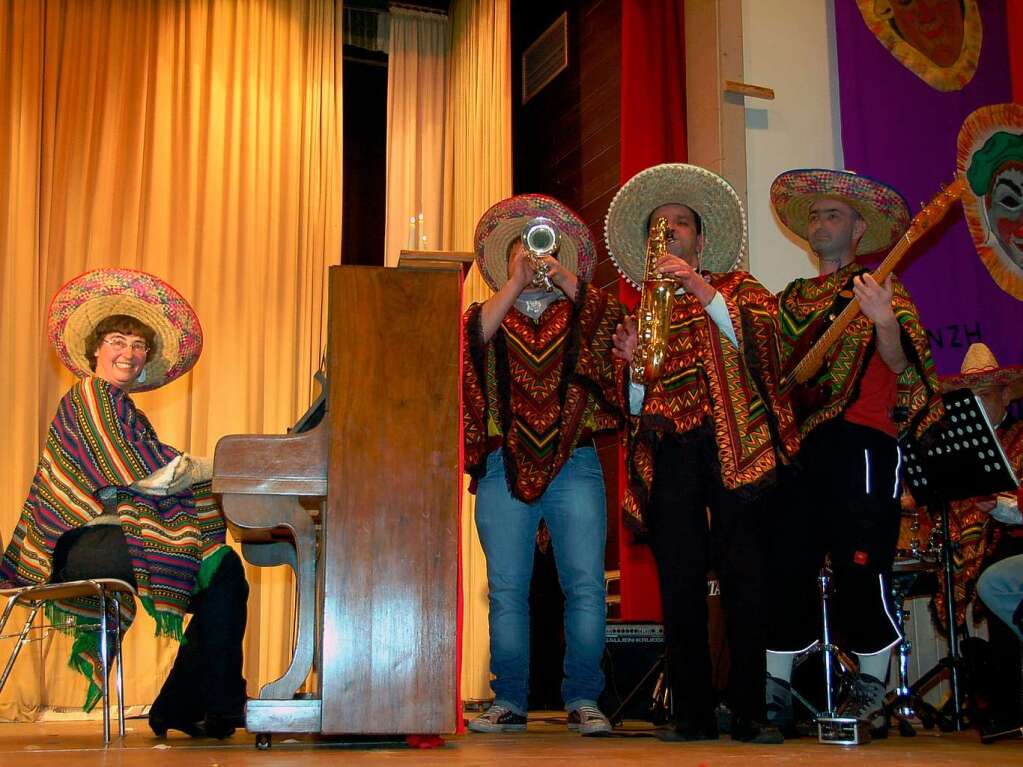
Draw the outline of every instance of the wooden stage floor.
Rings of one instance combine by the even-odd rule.
[[[950,735],[924,731],[914,738],[893,737],[858,747],[825,746],[804,738],[777,746],[755,746],[733,743],[726,737],[716,742],[689,744],[663,743],[640,733],[647,732],[641,724],[611,738],[583,738],[567,731],[554,714],[532,715],[529,732],[504,735],[449,736],[444,747],[428,750],[411,749],[399,744],[354,746],[303,739],[288,742],[278,737],[269,751],[257,751],[251,734],[240,733],[225,741],[193,740],[176,733],[164,741],[154,738],[144,719],[128,719],[129,731],[124,741],[115,740],[107,750],[102,747],[100,722],[56,722],[25,724],[0,724],[0,767],[157,767],[163,765],[217,767],[314,767],[325,764],[501,765],[547,765],[571,762],[585,766],[668,764],[701,767],[772,767],[776,765],[822,766],[835,765],[897,765],[901,767],[939,767],[945,765],[1023,765],[1023,741],[1006,741],[984,747],[975,732]]]

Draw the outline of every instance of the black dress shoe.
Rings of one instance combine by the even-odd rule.
[[[655,731],[655,737],[666,742],[687,742],[709,740],[717,740],[719,736],[717,722],[713,716],[706,719],[681,722],[676,723],[667,728]]]
[[[742,715],[733,714],[730,731],[732,739],[736,741],[759,744],[780,744],[784,742],[783,734],[777,726],[758,721]]]
[[[165,738],[168,730],[177,730],[193,738],[199,738],[206,737],[206,732],[202,721],[190,721],[164,717],[163,715],[151,711],[149,715],[149,725],[155,735],[160,738]]]
[[[244,713],[236,713],[234,714],[207,714],[203,727],[205,735],[212,738],[223,739],[227,738],[233,735],[237,728],[244,728],[245,722],[245,718]]]

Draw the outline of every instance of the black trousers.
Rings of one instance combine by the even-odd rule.
[[[706,722],[712,717],[716,701],[708,642],[707,575],[712,566],[717,567],[731,662],[726,697],[734,713],[760,720],[764,716],[767,606],[765,587],[764,502],[748,500],[722,487],[714,437],[707,426],[682,435],[664,437],[656,453],[654,480],[645,516],[650,533],[650,544],[659,572],[669,676],[677,724]]]
[[[782,487],[779,521],[774,530],[770,562],[774,598],[769,649],[785,652],[802,650],[820,638],[820,601],[816,578],[829,552],[833,574],[830,613],[832,625],[847,651],[868,654],[879,652],[900,638],[891,616],[891,571],[899,532],[901,484],[897,473],[901,462],[896,441],[882,432],[835,418],[812,431],[803,442],[798,459],[799,470],[787,475]]]
[[[192,596],[188,609],[192,615],[171,671],[151,709],[166,720],[185,722],[202,721],[207,715],[234,716],[242,714],[246,698],[246,685],[242,672],[242,641],[246,627],[248,587],[240,557],[231,549],[224,556],[208,587]],[[116,577],[134,584],[135,580],[123,533],[118,525],[102,525],[79,528],[68,532],[59,539],[54,554],[55,580],[71,580],[104,577]]]

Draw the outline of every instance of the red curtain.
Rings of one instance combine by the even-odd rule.
[[[661,162],[686,162],[685,61],[683,0],[622,0],[621,121],[620,184],[641,170]],[[621,577],[621,616],[623,620],[660,621],[661,613],[657,574],[649,547],[635,543],[629,531],[621,529],[619,548]],[[638,293],[620,279],[620,297],[630,307],[638,303]],[[624,451],[620,450],[619,499],[623,496],[625,482]]]
[[[1006,28],[1008,36],[1008,47],[1010,63],[1013,101],[1017,103],[1023,103],[1023,0],[1006,0]]]

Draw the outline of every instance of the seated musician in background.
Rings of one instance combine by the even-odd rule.
[[[792,729],[791,677],[794,654],[813,645],[820,637],[820,608],[816,577],[829,552],[835,585],[831,616],[836,630],[860,663],[852,694],[840,706],[839,715],[869,721],[875,729],[885,724],[881,711],[891,650],[901,637],[891,617],[891,573],[900,525],[901,457],[896,438],[906,433],[919,436],[942,416],[941,398],[926,334],[908,292],[893,274],[879,285],[855,257],[890,249],[907,228],[910,213],[902,197],[891,187],[853,173],[811,169],[785,172],[772,182],[771,201],[782,224],[808,243],[819,262],[819,277],[793,280],[780,295],[781,340],[789,369],[799,361],[847,299],[857,298],[862,310],[827,353],[821,368],[805,385],[797,385],[792,396],[803,438],[794,473],[786,479],[771,556],[771,570],[776,578],[768,668],[768,717],[787,731]]]
[[[644,283],[648,248],[661,219],[666,219],[668,240],[659,256],[660,245],[651,245],[656,271],[677,282],[668,325],[657,333],[667,342],[661,375],[645,383],[630,377],[630,410],[637,422],[629,431],[629,484],[623,509],[630,527],[648,540],[658,569],[674,723],[661,737],[668,740],[717,739],[718,729],[708,638],[707,577],[712,565],[717,569],[724,608],[730,661],[727,700],[732,712],[730,731],[733,740],[780,744],[781,732],[765,723],[765,653],[768,624],[765,549],[769,492],[779,463],[797,448],[795,421],[787,401],[779,395],[776,298],[747,272],[736,270],[745,246],[745,221],[738,195],[724,179],[701,167],[667,163],[642,171],[623,185],[608,211],[606,235],[610,252],[622,273],[637,287]],[[616,352],[631,363],[638,341],[635,321],[629,317],[616,333]]]
[[[1023,624],[1023,524],[1019,506],[1020,494],[1006,494],[952,502],[950,510],[951,535],[957,544],[954,555],[957,623],[965,624],[965,612],[975,593],[997,620],[988,620],[991,655],[995,674],[990,684],[979,683],[986,689],[973,689],[974,698],[984,697],[985,729],[997,731],[1019,726],[1021,722],[1020,698],[1021,686],[1020,654]],[[975,343],[967,350],[959,375],[942,378],[945,391],[970,388],[981,402],[1017,477],[1023,477],[1023,421],[1010,418],[1008,405],[1023,396],[1023,366],[1002,367],[986,344]],[[934,616],[945,623],[944,589],[940,588],[935,595]]]
[[[248,588],[239,557],[225,543],[225,521],[211,493],[212,461],[191,457],[160,441],[145,415],[137,409],[129,393],[155,389],[184,374],[194,365],[202,349],[202,331],[196,314],[174,289],[151,275],[124,269],[105,269],[86,273],[64,285],[50,304],[49,337],[63,363],[80,379],[61,399],[17,526],[0,564],[0,581],[23,585],[94,578],[118,578],[135,586],[145,608],[156,621],[157,633],[183,640],[171,672],[149,714],[151,730],[162,738],[170,727],[194,736],[228,737],[242,722],[247,689],[242,674],[242,640],[245,628]],[[92,598],[55,603],[55,612],[75,622],[72,665],[90,680],[85,709],[92,709],[99,697],[98,603]],[[135,604],[123,604],[125,626],[134,618]],[[185,612],[194,614],[185,631]]]
[[[605,633],[604,565],[606,526],[605,486],[592,435],[620,427],[620,407],[616,395],[612,334],[623,313],[612,296],[590,284],[596,260],[593,240],[583,220],[559,202],[543,195],[520,195],[495,204],[479,221],[474,238],[478,269],[495,294],[483,304],[473,304],[465,313],[464,413],[465,465],[476,494],[476,524],[487,561],[492,684],[496,699],[487,711],[468,724],[476,732],[523,731],[526,727],[529,656],[529,592],[538,522],[545,520],[553,545],[558,575],[565,598],[565,658],[562,697],[569,714],[569,727],[589,736],[610,732],[611,726],[596,704],[605,684],[601,666]],[[556,255],[529,259],[520,239],[525,223],[536,216],[551,219],[561,238]],[[541,285],[544,270],[550,276],[551,292]]]

